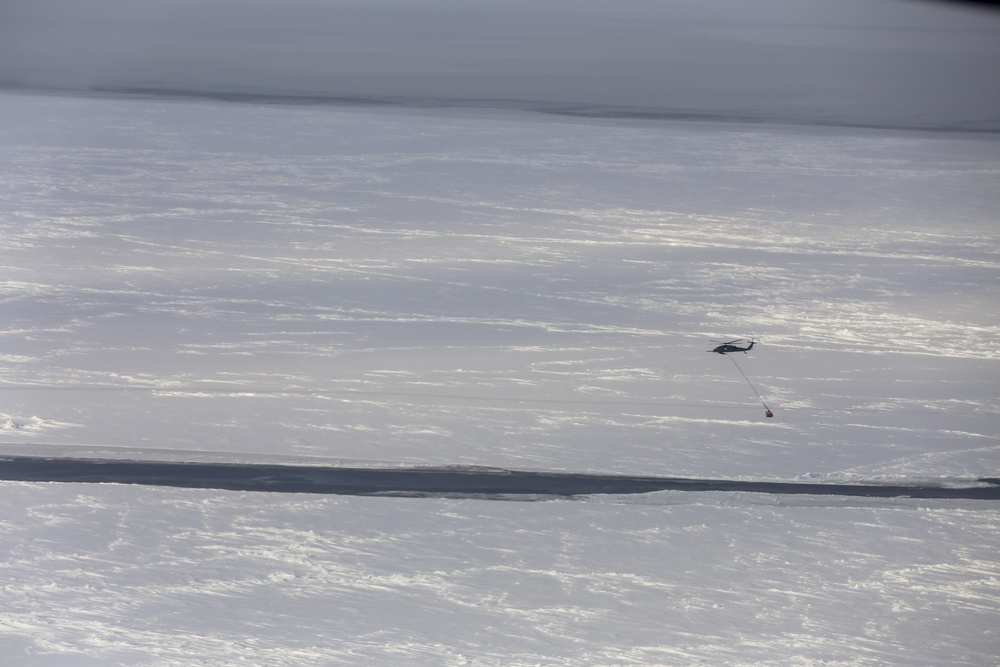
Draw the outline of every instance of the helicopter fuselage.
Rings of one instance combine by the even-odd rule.
[[[731,344],[726,344],[720,345],[713,349],[711,352],[725,355],[726,354],[734,352],[743,352],[745,353],[752,349],[754,345],[754,341],[753,341],[746,347],[741,347]]]

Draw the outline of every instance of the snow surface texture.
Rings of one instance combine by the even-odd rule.
[[[0,136],[3,321],[0,424],[4,451],[106,457],[487,466],[628,474],[847,481],[996,477],[1000,455],[999,273],[1000,143],[995,137],[733,124],[585,122],[515,113],[348,110],[4,95]],[[660,494],[540,503],[295,496],[103,486],[3,483],[0,651],[13,665],[96,664],[691,665],[993,665],[1000,650],[999,510],[992,503],[778,498],[737,494]],[[752,336],[762,343],[736,359],[776,415],[771,420],[729,358],[708,354],[709,340]]]

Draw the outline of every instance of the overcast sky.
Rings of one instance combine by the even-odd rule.
[[[0,82],[57,86],[155,85],[165,87],[432,98],[497,99],[669,109],[806,114],[915,122],[974,122],[1000,126],[1000,12],[968,5],[907,0],[305,0],[87,0],[0,0]]]

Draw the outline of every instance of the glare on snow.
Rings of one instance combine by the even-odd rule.
[[[968,173],[995,173],[1000,156],[973,141],[942,136],[741,128],[739,144],[700,125],[578,123],[511,118],[5,97],[29,122],[3,135],[4,345],[2,430],[6,447],[113,455],[363,461],[392,465],[464,465],[709,477],[959,479],[995,475],[997,459],[997,234],[1000,189],[970,186]],[[996,650],[996,509],[934,502],[813,505],[734,495],[543,503],[265,496],[202,491],[5,483],[0,645],[8,656],[83,655],[112,664],[614,664],[990,664]],[[762,341],[739,361],[776,414],[770,421],[728,360],[706,353],[706,339],[731,334]],[[54,137],[99,121],[123,141],[62,147]],[[155,112],[161,137],[129,122]],[[416,138],[424,128],[440,138],[430,156]]]

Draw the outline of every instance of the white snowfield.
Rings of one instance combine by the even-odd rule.
[[[703,123],[586,121],[514,112],[339,109],[4,94],[0,98],[0,454],[406,466],[446,465],[694,477],[828,481],[931,481],[962,485],[1000,475],[1000,142],[999,135]],[[1000,506],[984,501],[885,500],[676,492],[541,502],[305,496],[130,486],[0,482],[0,665],[680,665],[993,666],[1000,655]],[[735,358],[774,413],[772,420],[729,358],[708,353],[714,341],[753,337],[760,343]]]

